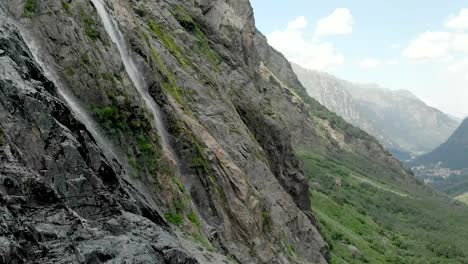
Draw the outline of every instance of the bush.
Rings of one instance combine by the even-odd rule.
[[[165,216],[166,220],[171,223],[177,226],[181,226],[183,223],[183,216],[181,214],[177,213],[173,214],[174,213],[166,213]]]
[[[25,6],[24,7],[23,16],[31,18],[36,12],[37,8],[37,4],[36,0],[26,0]]]
[[[270,232],[272,229],[272,222],[271,217],[268,211],[263,211],[262,213],[263,227],[263,231],[266,232]]]
[[[98,31],[96,29],[96,25],[97,25],[96,21],[92,18],[87,15],[84,10],[81,10],[80,13],[82,19],[85,26],[85,32],[88,37],[92,40],[94,41],[98,39],[99,35]]]
[[[192,210],[187,216],[187,217],[196,227],[200,228],[201,226],[201,222],[197,214]]]
[[[71,5],[70,3],[66,1],[62,1],[61,4],[62,2],[62,7],[65,9],[68,14],[71,14]]]

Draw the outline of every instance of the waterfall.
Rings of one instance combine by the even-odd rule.
[[[161,115],[161,110],[154,100],[149,94],[146,88],[145,80],[139,72],[137,67],[130,53],[123,35],[119,29],[116,21],[109,13],[102,0],[91,0],[94,5],[106,31],[112,41],[116,45],[123,63],[126,71],[130,79],[143,100],[146,106],[151,112],[153,116],[152,124],[158,132],[163,150],[166,155],[176,163],[176,157],[175,153],[168,142],[168,134],[163,122]]]
[[[46,59],[40,56],[41,53],[39,47],[36,43],[31,35],[26,30],[20,30],[21,34],[32,55],[36,61],[43,71],[46,78],[50,80],[54,84],[57,89],[57,91],[62,98],[67,104],[70,108],[75,116],[80,122],[84,124],[86,128],[92,135],[104,153],[104,154],[109,161],[114,160],[114,159],[119,160],[113,147],[105,138],[102,134],[97,125],[84,109],[81,106],[75,98],[67,91],[63,88],[65,87],[55,73],[49,70],[50,67],[46,67],[44,60]]]

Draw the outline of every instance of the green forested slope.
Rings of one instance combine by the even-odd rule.
[[[359,173],[350,169],[346,166],[306,151],[300,151],[305,166],[306,172],[311,181],[313,201],[313,211],[318,218],[322,233],[330,245],[332,254],[332,263],[468,263],[468,208],[441,195],[414,181],[398,181],[380,177],[378,171],[373,175]]]

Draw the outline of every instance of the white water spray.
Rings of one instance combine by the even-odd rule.
[[[49,70],[50,67],[46,67],[44,61],[45,59],[40,56],[41,52],[40,53],[39,47],[31,36],[25,30],[21,30],[21,34],[24,40],[35,60],[39,65],[43,71],[46,78],[50,80],[55,86],[59,94],[71,109],[74,114],[78,120],[84,124],[86,128],[92,135],[99,145],[103,151],[105,155],[109,160],[118,159],[118,157],[112,146],[102,135],[96,124],[93,120],[81,106],[75,98],[67,91],[62,87],[65,87],[59,79],[55,73]]]
[[[125,68],[128,75],[144,102],[146,106],[151,112],[153,116],[153,126],[158,132],[163,150],[166,155],[176,163],[176,157],[175,153],[168,142],[168,134],[161,117],[161,110],[152,97],[151,97],[146,89],[146,85],[144,79],[139,72],[137,67],[131,55],[124,38],[123,35],[119,29],[116,21],[109,13],[105,5],[102,0],[92,0],[94,5],[106,31],[112,41],[116,45]]]

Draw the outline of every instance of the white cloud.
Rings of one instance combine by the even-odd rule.
[[[455,34],[453,38],[452,46],[455,51],[459,51],[463,52],[468,53],[468,34],[460,33],[459,34]]]
[[[330,71],[343,64],[344,62],[344,58],[342,54],[338,52],[332,44],[325,42],[319,40],[313,36],[306,36],[307,25],[307,21],[304,17],[300,17],[288,23],[287,29],[275,31],[267,35],[267,38],[270,45],[284,54],[288,60],[292,61],[306,68],[325,71]]]
[[[456,74],[458,75],[465,74],[466,71],[468,74],[468,59],[464,59],[457,62],[453,63],[446,68],[447,69],[447,73],[452,74]]]
[[[446,27],[458,30],[468,29],[468,9],[464,9],[466,8],[462,9],[461,9],[458,15],[450,18],[445,22],[445,25]]]
[[[380,60],[381,59],[371,58],[366,58],[359,61],[358,60],[358,65],[360,68],[367,69],[375,68],[386,65],[396,65],[400,62],[396,59]]]
[[[415,39],[411,41],[408,47],[403,51],[403,55],[411,59],[434,59],[446,57],[449,55],[449,51],[451,46],[452,34],[448,32],[434,31],[429,31],[419,35]]]
[[[337,35],[348,34],[352,33],[353,17],[349,9],[345,8],[337,8],[328,16],[319,20],[316,29],[315,33],[320,36],[323,35]]]
[[[292,30],[297,29],[302,29],[306,28],[308,23],[307,22],[306,18],[303,16],[301,16],[288,23],[288,29]]]
[[[358,63],[361,68],[367,69],[371,68],[375,68],[381,65],[382,63],[381,61],[374,58],[367,58],[362,60]]]
[[[435,89],[430,96],[435,105],[436,106],[441,109],[459,117],[463,117],[468,115],[468,109],[465,104],[468,100],[468,89],[466,88],[468,85],[468,59],[463,59],[447,67],[444,67],[441,77],[441,84],[446,86],[440,89]]]

